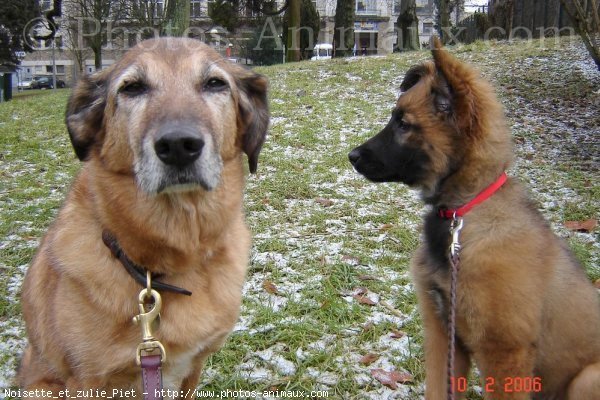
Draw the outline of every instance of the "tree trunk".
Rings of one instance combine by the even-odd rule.
[[[102,68],[102,52],[101,43],[98,47],[95,43],[94,45],[90,46],[91,47],[93,52],[94,52],[94,58],[95,70],[99,72]]]
[[[295,62],[300,60],[300,38],[301,12],[301,0],[289,0],[289,5],[286,12],[287,16],[288,28],[286,42],[286,62]]]
[[[161,33],[163,35],[179,37],[186,35],[187,36],[190,20],[190,0],[169,0],[167,4],[165,19],[165,24]]]
[[[449,35],[451,27],[450,17],[449,4],[450,0],[439,0],[439,32],[443,43],[448,43]]]
[[[354,47],[354,16],[355,0],[337,0],[335,19],[334,38],[334,42],[333,44],[335,57],[343,57],[352,55]]]
[[[587,4],[587,9],[583,3],[579,0],[560,0],[563,5],[565,10],[569,16],[577,33],[581,36],[585,46],[596,65],[600,72],[600,20],[597,0],[589,0],[589,4]]]
[[[416,7],[415,0],[406,0],[401,2],[400,13],[397,20],[397,25],[400,36],[398,41],[398,45],[401,50],[407,51],[420,49],[418,31],[418,19],[416,13]]]

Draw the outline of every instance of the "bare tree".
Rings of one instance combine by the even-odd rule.
[[[163,32],[173,36],[182,36],[187,32],[190,25],[190,0],[169,0],[166,5],[165,19],[167,24],[166,26],[169,31]]]
[[[568,14],[574,26],[574,28],[581,37],[587,49],[600,72],[600,31],[599,4],[597,0],[560,0],[565,10]]]
[[[337,0],[335,17],[334,44],[334,55],[337,57],[343,57],[352,54],[352,50],[354,47],[354,19],[355,15],[354,11],[355,7],[355,0]]]
[[[102,48],[106,40],[106,35],[116,21],[120,21],[125,17],[126,5],[126,1],[122,0],[64,0],[63,5],[66,13],[71,16],[72,20],[67,23],[71,25],[76,24],[75,32],[77,36],[71,39],[76,41],[71,44],[77,46],[81,49],[88,46],[94,54],[94,62],[96,70],[102,69]]]
[[[301,0],[287,0],[288,6],[286,17],[288,29],[286,48],[286,61],[289,62],[300,61],[300,35],[298,34],[301,22]]]
[[[397,25],[400,36],[398,46],[403,50],[420,50],[418,30],[418,19],[416,13],[416,4],[415,0],[402,0],[400,7],[400,13],[397,20]]]

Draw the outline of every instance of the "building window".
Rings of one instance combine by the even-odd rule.
[[[377,0],[357,0],[356,3],[356,14],[359,15],[377,15],[378,13],[377,4]]]
[[[157,0],[155,1],[154,10],[154,15],[152,15],[156,18],[160,18],[163,16],[164,10],[164,0]]]
[[[205,16],[205,13],[203,8],[203,4],[204,0],[191,0],[190,5],[190,17],[193,18],[199,18]]]
[[[423,35],[429,35],[433,33],[433,23],[431,22],[424,22],[423,25]]]

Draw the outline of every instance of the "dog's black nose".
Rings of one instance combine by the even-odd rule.
[[[350,162],[354,165],[360,158],[360,151],[356,148],[349,153],[348,157]]]
[[[204,141],[196,135],[187,132],[177,131],[173,131],[163,134],[154,144],[155,151],[159,159],[164,163],[168,165],[172,165],[178,167],[184,167],[192,163],[198,159],[202,151],[204,145]]]

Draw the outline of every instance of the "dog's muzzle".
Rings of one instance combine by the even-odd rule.
[[[166,165],[183,168],[195,162],[200,156],[205,143],[199,134],[188,128],[184,127],[173,127],[160,134],[154,145],[154,149],[159,159]]]
[[[197,190],[201,187],[206,190],[212,190],[218,185],[223,165],[219,152],[218,145],[210,134],[206,133],[204,128],[198,127],[198,123],[187,123],[179,122],[168,122],[159,127],[153,135],[148,135],[144,141],[139,159],[135,165],[136,178],[142,190],[148,193],[153,194],[164,192],[175,192]]]

